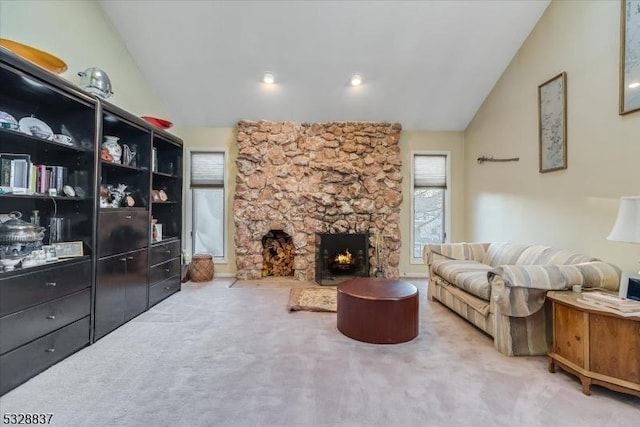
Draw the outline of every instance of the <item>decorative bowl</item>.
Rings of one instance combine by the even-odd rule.
[[[169,121],[162,119],[154,117],[148,116],[141,116],[141,118],[151,124],[162,129],[167,129],[173,126],[173,123]]]
[[[6,39],[0,38],[0,46],[3,46],[17,55],[55,74],[59,74],[67,70],[67,66],[65,62],[53,55],[35,48],[21,43]]]

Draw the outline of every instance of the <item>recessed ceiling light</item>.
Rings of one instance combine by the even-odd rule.
[[[267,84],[273,84],[275,81],[275,77],[273,73],[271,72],[265,72],[263,76],[263,82]]]
[[[637,82],[634,82],[628,85],[628,88],[632,89],[640,87],[640,82],[636,81]]]
[[[357,86],[362,84],[362,76],[359,74],[353,74],[351,78],[350,83],[353,86]]]

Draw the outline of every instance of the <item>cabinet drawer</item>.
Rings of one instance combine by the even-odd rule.
[[[70,295],[0,318],[0,354],[4,353],[73,322],[90,314],[90,288]]]
[[[164,262],[173,258],[179,258],[181,254],[180,240],[176,240],[168,243],[158,245],[154,245],[151,249],[151,261],[150,263],[152,266]]]
[[[169,278],[180,274],[180,258],[174,258],[174,259],[155,266],[150,269],[150,278],[149,283],[152,285]]]
[[[0,317],[19,311],[91,286],[91,260],[65,265],[58,265],[42,270],[0,280]]]
[[[17,349],[0,356],[0,394],[3,394],[83,347],[89,344],[90,318],[88,316],[65,327]]]
[[[103,257],[142,248],[148,246],[150,224],[148,210],[116,209],[110,211],[101,210],[99,216],[98,239],[98,256]]]
[[[181,286],[180,279],[179,275],[156,284],[150,287],[149,292],[149,305],[150,307],[156,304],[170,295],[180,290]]]

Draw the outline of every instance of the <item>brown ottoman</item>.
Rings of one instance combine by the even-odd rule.
[[[375,278],[356,278],[339,283],[337,297],[337,327],[340,332],[349,337],[364,342],[378,344],[392,344],[406,342],[416,338],[419,332],[418,293],[417,287],[404,281]]]

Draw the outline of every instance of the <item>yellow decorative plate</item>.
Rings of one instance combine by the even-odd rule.
[[[67,70],[67,66],[65,62],[58,58],[48,53],[24,44],[19,43],[11,40],[0,38],[0,45],[8,49],[27,60],[55,74],[59,74]]]

